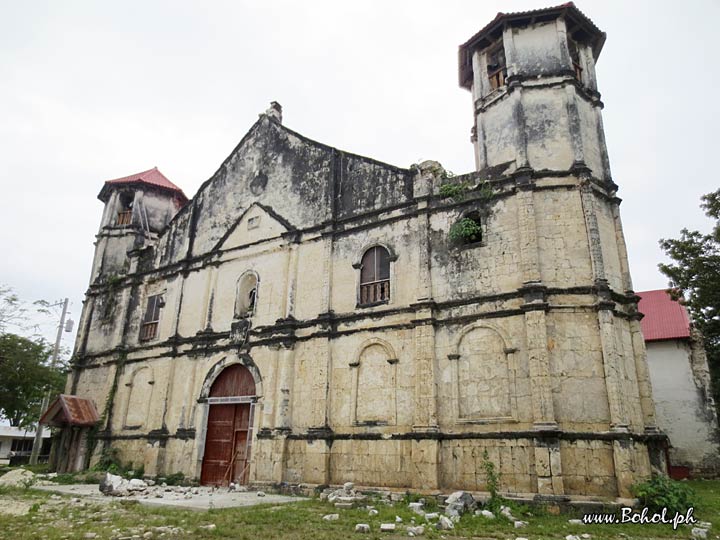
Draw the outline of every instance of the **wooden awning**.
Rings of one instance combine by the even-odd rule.
[[[40,424],[56,427],[63,426],[91,426],[99,421],[99,416],[96,408],[92,400],[72,395],[64,395],[60,394],[49,406],[40,419]]]

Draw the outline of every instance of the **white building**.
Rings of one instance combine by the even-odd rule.
[[[656,406],[657,425],[669,436],[668,467],[670,475],[676,478],[716,475],[720,472],[720,462],[717,414],[710,389],[710,378],[705,351],[699,335],[692,329],[688,315],[684,307],[671,299],[664,289],[637,293],[641,298],[638,309],[646,316],[640,321],[647,348],[647,358]]]
[[[24,458],[29,458],[32,448],[36,430],[0,425],[0,465],[9,465],[11,456],[18,456]],[[48,456],[50,448],[50,432],[46,429],[43,434],[43,448],[41,451],[41,456]]]

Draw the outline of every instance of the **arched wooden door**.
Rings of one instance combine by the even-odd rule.
[[[248,482],[255,394],[255,384],[251,372],[244,366],[236,364],[223,370],[211,387],[208,400],[209,408],[203,461],[200,481],[204,485],[228,485],[231,481],[243,484]]]

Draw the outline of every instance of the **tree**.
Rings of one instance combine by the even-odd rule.
[[[715,221],[712,231],[708,234],[682,229],[680,239],[660,239],[660,246],[674,262],[670,264],[660,264],[659,268],[670,280],[670,295],[686,306],[694,325],[704,337],[704,342],[707,353],[715,401],[720,404],[720,190],[702,196],[701,207],[707,216]]]
[[[33,340],[10,333],[0,334],[0,416],[8,420],[12,426],[23,427],[35,424],[39,420],[40,408],[43,397],[48,391],[54,394],[61,392],[64,386],[65,378],[63,364],[51,369],[49,362],[51,348],[48,343],[41,339]]]
[[[37,330],[37,325],[31,325],[29,319],[35,313],[49,314],[50,304],[44,300],[40,300],[33,302],[31,307],[20,298],[10,286],[0,283],[0,334],[6,332],[10,326],[23,331]]]

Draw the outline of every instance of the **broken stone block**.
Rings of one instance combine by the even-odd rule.
[[[266,494],[262,491],[258,491],[257,494],[258,497],[265,497]]]
[[[580,519],[571,519],[567,521],[569,522],[568,523],[572,525],[584,525],[584,522]]]
[[[475,506],[475,500],[473,496],[469,493],[464,491],[456,491],[451,494],[445,501],[448,507],[452,506],[458,509],[460,514],[461,514],[465,511],[470,509]]]
[[[334,504],[335,508],[342,509],[351,509],[355,507],[354,503],[350,502],[337,502]]]
[[[396,524],[394,523],[384,523],[380,525],[380,531],[383,532],[392,532],[396,530]]]
[[[474,515],[481,516],[482,516],[488,519],[495,519],[496,516],[490,511],[488,510],[482,509],[484,510],[477,510]]]
[[[109,473],[106,473],[99,485],[99,490],[104,494],[110,496],[124,496],[129,494],[129,482],[120,476]]]
[[[515,521],[514,522],[514,528],[517,528],[515,529],[526,527],[528,524],[529,523],[521,520],[517,520]]]
[[[419,502],[412,502],[414,503],[409,503],[409,507],[414,513],[418,515],[423,516],[425,515],[425,512],[423,508],[423,504]]]
[[[334,521],[339,519],[339,514],[330,514],[323,516],[323,518],[321,519],[328,521]]]
[[[425,531],[425,530],[424,526],[417,526],[413,527],[407,527],[408,535],[416,536],[420,536],[424,535]]]
[[[128,490],[131,491],[141,491],[147,489],[148,485],[143,480],[139,479],[131,479],[128,483]]]
[[[379,514],[379,511],[375,509],[370,509],[369,512],[369,516],[375,516]]]
[[[396,523],[402,523],[403,521],[403,519],[399,516],[396,515],[395,519]]]
[[[708,529],[697,527],[693,527],[691,531],[691,537],[694,539],[705,540],[708,536]]]
[[[578,536],[574,535],[567,535],[565,538],[565,540],[580,540],[580,538]]]
[[[354,483],[350,482],[347,482],[343,484],[343,489],[347,492],[349,492],[353,490],[354,488]]]
[[[436,524],[436,528],[439,530],[449,530],[454,529],[454,523],[448,517],[444,516],[440,516],[438,523]]]
[[[369,524],[359,523],[361,524],[356,524],[355,528],[355,532],[362,533],[370,533],[370,528]]]
[[[440,515],[436,512],[432,512],[430,513],[426,513],[425,516],[426,520],[430,521],[431,520],[437,519],[439,516]]]

